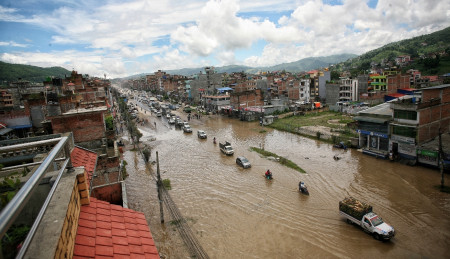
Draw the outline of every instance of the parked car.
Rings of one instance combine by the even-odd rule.
[[[159,110],[156,114],[157,117],[161,117],[162,115],[162,114]]]
[[[207,137],[206,133],[202,130],[198,130],[197,132],[198,138],[202,139],[206,139]]]
[[[251,166],[251,165],[248,159],[244,157],[241,156],[236,158],[236,163],[244,168],[250,168]]]
[[[189,126],[184,126],[183,129],[184,132],[187,133],[192,133],[192,130],[190,126],[188,125]]]

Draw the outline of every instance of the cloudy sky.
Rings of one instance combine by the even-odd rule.
[[[152,73],[159,69],[166,70],[191,67],[231,65],[266,66],[295,61],[303,58],[345,53],[360,54],[388,43],[444,29],[450,25],[450,0],[444,0],[222,0],[94,0],[0,0],[0,60],[5,62],[34,65],[44,67],[61,66],[69,70],[74,69],[83,74],[113,78],[142,73]]]

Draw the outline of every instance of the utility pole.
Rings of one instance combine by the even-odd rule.
[[[162,181],[160,175],[159,162],[158,151],[156,151],[157,170],[157,183],[158,197],[160,208],[160,219],[161,223],[164,223],[163,203],[162,198],[161,192],[163,187],[162,185]]]
[[[444,152],[443,154],[442,141],[441,134],[442,136],[441,130],[439,127],[439,164],[441,176],[441,190],[443,190],[445,185],[444,184],[444,171],[443,158]]]

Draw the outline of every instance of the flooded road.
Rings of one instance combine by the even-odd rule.
[[[440,183],[439,171],[420,167],[412,167],[363,155],[355,150],[338,150],[327,144],[310,139],[260,126],[256,123],[248,123],[220,116],[190,120],[193,133],[188,134],[169,126],[165,118],[158,118],[145,114],[150,120],[150,127],[139,127],[144,136],[141,140],[153,147],[151,160],[155,160],[155,150],[159,153],[160,167],[163,179],[170,179],[172,188],[170,194],[206,252],[212,258],[378,258],[448,258],[450,251],[450,195],[437,191],[433,186]],[[126,151],[124,156],[128,163],[127,194],[130,208],[143,212],[147,218],[159,252],[166,258],[189,258],[186,248],[176,233],[176,227],[170,223],[170,216],[165,209],[165,224],[161,226],[155,180],[156,164],[147,170],[141,158],[131,151]],[[349,195],[371,204],[376,212],[396,229],[396,236],[389,242],[377,241],[360,229],[345,222],[339,215],[338,202]],[[308,174],[302,174],[249,150],[251,146],[260,147],[289,159],[304,169]],[[213,136],[219,141],[230,141],[236,154],[228,157],[221,153],[218,145],[212,143]],[[237,156],[246,156],[253,166],[249,169],[242,169],[234,163]],[[297,190],[300,179],[307,184],[311,196],[301,195]],[[198,139],[195,132],[200,129],[209,134],[206,140]],[[268,168],[273,172],[274,180],[268,181],[262,176]],[[336,161],[332,158],[337,153],[342,158]],[[445,182],[450,183],[450,177],[446,176]],[[149,141],[154,136],[157,141]]]

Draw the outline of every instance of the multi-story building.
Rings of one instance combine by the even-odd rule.
[[[405,74],[394,74],[396,75],[391,75],[387,76],[386,80],[387,90],[386,88],[387,94],[389,94],[396,93],[398,89],[410,88],[410,76]]]
[[[299,91],[300,96],[299,97],[299,101],[305,103],[309,103],[310,101],[310,80],[305,78],[301,78],[299,83],[300,93]]]
[[[326,84],[326,96],[327,96],[326,100],[326,104],[331,105],[336,105],[340,100],[339,101],[340,91],[340,84],[336,82],[330,82]]]
[[[393,114],[393,120],[390,126],[391,130],[391,149],[394,153],[404,158],[416,161],[417,157],[417,147],[422,144],[435,138],[441,133],[445,133],[450,131],[450,85],[441,85],[422,89],[422,94],[418,96],[409,96],[390,103]]]
[[[201,73],[195,76],[190,82],[190,93],[192,102],[197,103],[206,95],[211,96],[218,91],[215,89],[222,87],[223,83],[224,73],[215,73],[213,67],[205,67],[205,73]]]
[[[342,102],[348,102],[357,101],[359,100],[358,89],[358,81],[357,79],[347,78],[342,78],[340,79],[339,92],[339,101]]]
[[[378,157],[386,158],[388,156],[389,148],[389,123],[392,118],[392,112],[390,108],[389,103],[382,103],[382,104],[375,106],[359,112],[357,114],[354,118],[358,123],[358,127],[357,131],[359,135],[359,146],[363,151],[363,153],[371,155]]]
[[[370,75],[369,76],[369,85],[368,87],[369,93],[372,92],[380,92],[378,91],[386,92],[387,90],[386,76],[384,75],[376,74],[372,74]]]
[[[326,70],[313,70],[308,72],[311,81],[310,84],[310,94],[311,102],[314,101],[318,101],[325,100],[326,98],[326,88],[325,86],[326,82],[331,80],[331,75],[330,71]]]
[[[399,56],[395,58],[395,61],[397,65],[402,66],[407,64],[411,61],[411,57],[408,55],[401,55],[403,56]]]
[[[4,111],[6,109],[12,109],[13,107],[13,103],[12,94],[9,93],[8,90],[0,90],[0,111]]]

